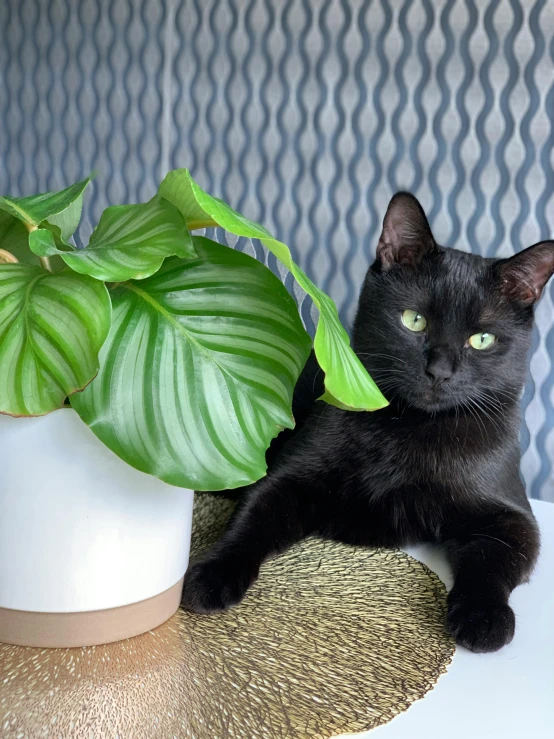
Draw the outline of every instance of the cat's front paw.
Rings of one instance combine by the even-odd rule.
[[[248,569],[224,558],[212,558],[197,563],[191,566],[185,576],[181,603],[182,607],[186,610],[204,614],[224,610],[239,603],[257,575]]]
[[[454,588],[448,596],[447,628],[455,639],[457,644],[475,652],[493,652],[511,642],[515,632],[515,616],[512,609],[505,600],[497,596],[493,597],[459,592]]]

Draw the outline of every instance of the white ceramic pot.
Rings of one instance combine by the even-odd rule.
[[[62,409],[38,418],[13,418],[0,415],[0,641],[31,646],[81,646],[111,642],[146,632],[169,618],[178,608],[183,577],[188,564],[194,492],[169,485],[128,466],[96,438],[72,409]]]

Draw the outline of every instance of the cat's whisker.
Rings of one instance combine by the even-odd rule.
[[[457,439],[457,433],[459,422],[459,407],[457,404],[455,407],[455,422],[454,435]],[[467,439],[467,432],[466,434],[466,441]]]
[[[324,404],[320,412],[316,427],[316,436],[317,436],[322,417],[330,406],[326,404]]]
[[[521,393],[515,393],[507,390],[501,389],[496,388],[492,386],[481,386],[483,390],[490,390],[493,394],[507,397],[518,402],[521,398]]]
[[[371,372],[390,373],[395,372],[393,373],[398,373],[406,375],[408,374],[406,370],[405,369],[395,368],[383,368],[375,367],[377,368],[366,367],[367,370]]]
[[[468,441],[471,437],[471,428],[470,424],[464,422],[463,426],[465,429],[464,446],[466,445]],[[465,403],[463,402],[461,407],[466,414],[467,412],[467,408],[465,407]]]
[[[483,405],[496,414],[503,415],[505,409],[502,405],[496,404],[488,398],[476,394],[475,398],[483,403]]]
[[[500,419],[503,419],[506,409],[506,405],[501,402],[494,399],[482,392],[478,390],[475,393],[475,398],[481,401],[487,410]]]
[[[315,386],[317,378],[322,371],[322,370],[323,369],[319,368],[316,373],[314,377],[312,388],[312,393],[316,392],[315,391]]]
[[[498,419],[500,422],[504,418],[503,414],[499,411],[490,409],[482,408],[482,411],[485,416],[490,419],[493,424],[495,423],[493,417]],[[497,426],[498,429],[500,433],[500,428]]]
[[[495,402],[500,405],[504,407],[508,404],[508,400],[502,400],[501,397],[509,397],[510,402],[512,402],[514,398],[510,396],[503,396],[497,397],[493,391],[489,392],[486,392],[486,388],[482,388],[478,391],[488,399]]]
[[[382,353],[370,352],[356,352],[358,357],[366,356],[373,357],[380,357],[389,359],[400,362],[407,365],[407,362],[396,356]]]
[[[392,390],[396,390],[398,394],[398,385],[394,383],[392,383],[386,386],[384,385],[379,385],[380,390],[385,394],[387,394]],[[387,398],[389,401],[390,403],[390,398]]]
[[[506,406],[502,402],[495,399],[491,397],[478,389],[474,391],[474,397],[482,401],[487,407],[491,407],[499,412],[503,412]]]
[[[472,534],[472,537],[478,538],[483,537],[491,539],[503,544],[507,547],[513,550],[514,548],[512,545],[504,540],[497,537],[480,532],[478,533]],[[514,550],[522,557],[527,561],[527,557],[519,550]]]
[[[387,377],[392,375],[396,375],[402,377],[407,377],[406,372],[399,370],[371,370],[370,368],[366,368],[370,374],[374,377],[381,376]]]
[[[481,436],[484,443],[486,443],[486,428],[479,417],[475,410],[471,408],[466,401],[462,401],[463,406],[471,415],[475,421],[479,430]]]
[[[496,418],[501,422],[505,417],[505,413],[501,409],[493,407],[487,406],[486,403],[483,403],[483,410]]]
[[[397,398],[399,398],[399,395],[397,390],[390,398],[388,398],[389,403],[391,403]],[[402,411],[401,416],[404,411],[404,409],[402,409]]]
[[[478,403],[474,398],[468,398],[469,402],[490,421],[493,426],[499,434],[502,434],[502,430],[487,410],[480,405]]]
[[[481,417],[479,413],[479,407],[474,403],[470,399],[475,409],[475,415],[482,429],[482,437],[485,443],[487,442],[489,436],[487,427],[485,423]]]

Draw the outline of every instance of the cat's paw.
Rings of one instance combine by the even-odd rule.
[[[511,608],[503,598],[484,595],[477,595],[458,592],[454,588],[448,598],[447,627],[458,645],[479,653],[496,651],[512,641],[515,629],[515,616]]]
[[[186,610],[204,614],[225,610],[230,607],[239,603],[254,580],[256,576],[249,570],[224,558],[212,558],[194,564],[186,571],[181,602],[182,607]]]

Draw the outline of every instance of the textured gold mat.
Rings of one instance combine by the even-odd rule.
[[[447,668],[455,647],[444,630],[445,590],[437,577],[419,562],[398,551],[370,550],[310,539],[263,566],[260,578],[240,606],[224,614],[197,616],[181,612],[153,632],[126,641],[99,647],[52,650],[0,645],[0,736],[6,738],[167,739],[325,739],[343,733],[362,731],[386,722],[427,692]],[[197,497],[192,548],[198,552],[219,534],[232,508],[228,501],[206,495]]]

